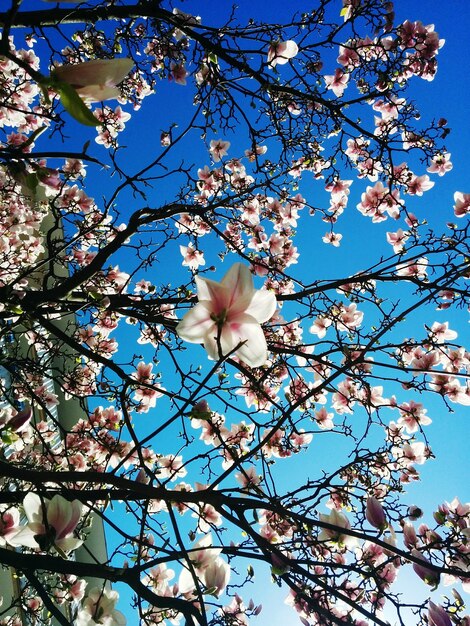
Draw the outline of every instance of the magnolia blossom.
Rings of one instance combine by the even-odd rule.
[[[272,292],[254,289],[252,277],[248,268],[242,264],[235,263],[220,282],[195,276],[199,303],[186,314],[176,329],[179,336],[190,343],[203,343],[210,358],[215,360],[233,353],[251,367],[260,367],[267,361],[267,343],[260,325],[271,318],[276,308],[276,298]]]
[[[5,547],[14,537],[19,532],[20,516],[19,512],[16,508],[12,507],[0,513],[0,547]]]
[[[81,63],[59,66],[54,69],[53,76],[64,82],[69,83],[77,92],[81,97],[94,101],[101,101],[118,98],[120,97],[120,90],[116,87],[127,75],[133,66],[133,60],[128,58],[121,58],[117,59],[98,59]]]
[[[228,150],[230,146],[230,142],[219,139],[215,140],[211,140],[209,150],[215,163],[221,161],[222,157],[228,155]]]
[[[78,626],[125,626],[127,622],[125,616],[114,608],[119,596],[118,592],[113,590],[107,589],[93,588],[88,594],[82,604],[81,608],[78,612],[75,624]]]
[[[351,526],[349,521],[345,515],[335,509],[333,509],[330,514],[319,514],[320,521],[324,523],[330,524],[336,528],[323,528],[318,536],[318,541],[323,542],[321,541],[337,543],[349,548],[354,546],[357,542],[356,538],[345,533],[343,533],[341,529],[349,530]]]
[[[334,75],[324,75],[325,82],[327,89],[331,89],[337,97],[341,97],[346,89],[349,79],[349,74],[345,73],[339,68],[337,68]]]
[[[440,574],[434,570],[431,569],[426,566],[430,562],[416,549],[411,549],[411,555],[417,559],[422,563],[413,562],[413,568],[416,574],[427,584],[435,588],[439,585],[440,579]]]
[[[367,499],[366,508],[366,517],[368,522],[374,527],[380,530],[384,530],[388,525],[386,517],[382,506],[378,499],[373,496],[369,496]]]
[[[42,499],[35,493],[30,493],[24,498],[23,505],[24,511],[28,520],[28,524],[20,529],[18,533],[8,542],[12,545],[29,547],[35,549],[39,548],[46,550],[53,546],[65,553],[72,551],[84,543],[73,535],[82,514],[83,505],[77,500],[71,502],[59,495],[55,495],[52,500]]]
[[[283,65],[287,63],[291,58],[295,57],[298,53],[298,47],[294,40],[288,40],[288,41],[273,43],[270,46],[268,52],[268,63],[271,67],[275,67],[277,65]]]
[[[454,210],[455,216],[460,218],[470,213],[470,194],[461,192],[455,192],[454,197],[454,203],[455,201]]]
[[[196,572],[198,579],[203,583],[206,588],[206,593],[219,597],[229,582],[230,576],[230,566],[220,557],[221,549],[212,547],[212,535],[209,533],[203,537],[194,544],[194,548],[189,551],[190,560]],[[181,572],[178,583],[179,591],[183,594],[191,594],[195,589],[195,581],[192,573],[188,568],[184,568]]]

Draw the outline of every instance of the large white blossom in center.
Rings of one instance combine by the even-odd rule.
[[[190,343],[202,343],[206,349],[210,358],[216,360],[221,357],[234,354],[251,367],[260,367],[267,361],[267,344],[261,325],[272,317],[276,308],[276,299],[273,292],[254,289],[252,276],[248,268],[240,263],[235,263],[219,283],[209,279],[196,277],[198,304],[186,314],[176,329],[179,336]]]

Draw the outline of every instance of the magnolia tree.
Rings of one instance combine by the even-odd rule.
[[[412,84],[433,79],[442,42],[432,24],[395,20],[392,2],[377,0],[318,0],[283,24],[257,20],[246,7],[239,10],[215,2],[195,8],[175,2],[88,1],[59,4],[14,0],[0,19],[3,29],[0,45],[0,154],[1,432],[0,563],[15,584],[2,597],[0,624],[122,625],[131,606],[143,624],[256,625],[263,575],[304,625],[469,624],[461,594],[468,586],[470,507],[451,495],[432,513],[407,500],[406,490],[433,456],[426,397],[443,414],[470,405],[469,355],[449,320],[468,307],[470,194],[456,189],[454,206],[444,206],[441,231],[426,226],[424,209],[417,200],[453,167],[444,143],[448,132],[445,119],[424,122],[409,95]],[[352,229],[372,229],[371,247],[359,246],[347,264],[334,261]],[[415,582],[408,595],[394,583],[401,569]],[[108,537],[107,555],[98,554],[97,529]]]

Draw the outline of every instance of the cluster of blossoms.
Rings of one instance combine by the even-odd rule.
[[[219,79],[230,60],[229,25],[210,54],[211,39],[198,17],[157,7],[158,19],[118,24],[114,52],[126,41],[128,58],[93,58],[108,54],[107,34],[88,29],[76,32],[47,77],[38,77],[39,60],[33,51],[9,49],[11,59],[2,57],[0,128],[14,128],[0,147],[11,160],[0,168],[0,288],[5,288],[5,338],[14,333],[17,351],[5,348],[7,378],[0,383],[10,405],[0,410],[0,433],[9,465],[36,471],[84,473],[74,487],[94,492],[106,472],[123,485],[119,499],[137,536],[115,524],[105,503],[95,498],[93,509],[123,540],[109,561],[123,559],[111,575],[145,587],[146,604],[138,603],[147,625],[189,622],[183,608],[196,612],[215,605],[214,623],[243,626],[262,609],[234,594],[229,581],[239,575],[234,559],[253,554],[269,563],[275,581],[292,573],[288,601],[306,626],[333,621],[365,626],[358,613],[373,619],[382,612],[400,568],[408,560],[419,578],[431,586],[461,583],[467,591],[470,506],[455,500],[440,505],[434,516],[436,527],[413,524],[418,514],[403,515],[393,501],[433,455],[424,431],[432,422],[423,404],[407,394],[427,389],[454,403],[470,406],[470,356],[446,321],[426,325],[424,339],[380,347],[384,331],[395,326],[394,314],[379,294],[380,280],[416,287],[420,298],[433,279],[441,311],[464,297],[465,290],[440,279],[431,254],[408,252],[420,239],[419,221],[406,209],[407,196],[421,196],[452,168],[450,152],[409,127],[415,109],[397,94],[414,75],[431,81],[436,71],[436,57],[442,43],[433,27],[407,21],[393,29],[393,9],[385,10],[383,32],[372,39],[355,35],[341,46],[334,73],[322,75],[322,60],[306,61],[308,44],[281,37],[279,27],[271,41],[259,40],[260,68],[246,74],[251,57],[243,52],[230,69],[242,71],[241,86],[256,80],[263,85],[261,100],[284,147],[279,155],[268,143],[271,130],[257,131],[254,119],[244,156],[237,158],[230,132],[231,79]],[[299,191],[302,177],[322,181],[330,206],[314,210],[330,228],[322,240],[337,248],[344,236],[333,229],[348,205],[352,182],[337,171],[337,152],[342,152],[364,187],[356,209],[374,223],[405,217],[406,228],[387,233],[387,242],[398,256],[382,274],[380,266],[345,280],[304,284],[285,273],[300,259],[294,238],[309,197]],[[183,179],[175,202],[149,209],[146,193],[153,179],[150,172],[189,131],[163,130],[155,163],[134,176],[122,171],[116,143],[131,115],[120,106],[133,101],[135,109],[154,88],[154,75],[196,92],[193,103],[204,112],[204,137],[212,165],[175,168],[171,175]],[[0,512],[0,547],[66,557],[86,543],[89,505],[56,494],[49,499],[31,491],[20,506],[2,505]],[[120,181],[110,201],[89,196],[85,188],[87,149],[53,169],[32,153],[40,131],[59,115],[69,114],[84,125],[97,126],[97,143],[107,150]],[[277,493],[275,464],[342,433],[357,444],[345,466],[330,476],[301,476],[304,484],[284,497]],[[116,608],[118,594],[106,586],[92,588],[73,575],[60,575],[52,597],[59,607],[72,602],[76,626],[124,626],[125,618]],[[374,118],[366,134],[355,121],[347,136],[340,131],[338,113],[354,85]],[[197,288],[171,287],[181,279],[172,266],[164,278],[150,271],[159,249],[174,252]],[[394,166],[384,155],[383,145],[406,151],[421,150],[427,173],[415,173],[407,162]],[[145,201],[122,226],[114,207],[124,188]],[[428,626],[451,626],[451,610],[428,602]],[[205,277],[214,250],[231,264],[220,282]],[[119,323],[123,319],[142,331],[126,328],[142,355],[127,346],[118,354]],[[397,397],[383,389],[387,358],[403,387]],[[470,194],[456,191],[454,213],[458,219],[470,214]],[[343,0],[343,19],[352,21],[362,9],[360,0]],[[63,400],[80,407],[64,426],[57,412]],[[32,621],[44,612],[43,603],[24,591]],[[451,268],[462,241],[455,238],[443,249]],[[216,128],[212,97],[218,98],[223,134],[207,139]],[[369,431],[386,438],[378,452],[367,451]],[[238,523],[243,543],[230,542],[227,525]],[[193,361],[202,349],[184,344],[201,344],[210,360]],[[183,515],[190,540],[186,544],[178,521]],[[90,104],[117,98],[118,107]],[[364,420],[364,433],[356,438],[357,422]],[[293,315],[288,303],[295,297],[299,310]],[[315,87],[301,92],[312,74]],[[323,154],[337,136],[337,147]],[[291,77],[284,93],[282,76]],[[454,279],[468,278],[468,268]],[[256,523],[246,522],[249,509]]]

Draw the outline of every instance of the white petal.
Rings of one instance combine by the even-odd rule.
[[[56,494],[52,499],[47,510],[47,517],[48,523],[55,529],[57,537],[61,535],[63,530],[67,525],[70,519],[72,511],[71,503],[61,496]]]
[[[35,530],[31,529],[28,525],[20,529],[18,533],[9,539],[8,542],[11,546],[16,547],[22,546],[37,549],[39,546],[34,537],[34,536],[38,534]]]
[[[65,553],[68,553],[78,548],[83,544],[83,540],[73,537],[69,537],[55,541],[55,545]]]
[[[224,277],[221,284],[225,287],[229,289],[230,295],[230,304],[235,303],[240,299],[249,296],[251,298],[254,291],[252,276],[247,266],[240,263],[235,263],[230,269]]]
[[[205,338],[213,326],[214,329],[214,334],[216,334],[216,325],[210,316],[211,313],[206,302],[200,302],[186,314],[177,326],[176,331],[181,338],[191,343],[203,343]]]
[[[98,59],[76,64],[63,65],[54,69],[55,75],[60,79],[76,87],[84,87],[92,85],[103,85],[116,86],[127,76],[134,64],[131,58],[117,58],[115,59]]]
[[[43,523],[43,512],[41,500],[37,494],[33,493],[28,493],[25,497],[23,501],[23,507],[26,515],[29,522],[36,522]]]
[[[195,585],[194,580],[190,571],[185,567],[181,572],[179,577],[178,584],[178,588],[180,593],[185,594],[191,592],[195,589]]]
[[[273,292],[264,290],[256,290],[249,306],[245,311],[248,315],[253,316],[259,323],[263,323],[269,320],[273,316],[277,306],[276,296]]]
[[[264,365],[267,359],[267,343],[262,329],[258,323],[242,323],[237,332],[239,340],[246,342],[234,353],[250,367],[258,367]]]
[[[112,99],[117,99],[122,96],[119,88],[111,86],[99,85],[90,85],[85,87],[81,87],[76,90],[79,95],[83,98],[92,102],[99,102]]]
[[[224,324],[220,333],[220,337],[218,337],[218,330],[216,325],[207,334],[204,340],[204,345],[210,358],[214,360],[218,360],[221,357],[229,355],[237,345],[239,341],[238,335],[236,335],[232,332],[229,324]]]

